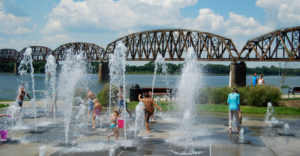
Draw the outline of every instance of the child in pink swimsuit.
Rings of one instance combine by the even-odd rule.
[[[93,127],[91,128],[95,128],[95,122],[96,116],[99,116],[100,119],[101,109],[102,111],[102,104],[99,102],[98,101],[96,98],[94,101],[93,117],[92,115],[92,117]]]

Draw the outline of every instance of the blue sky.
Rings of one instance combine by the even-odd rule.
[[[241,48],[247,40],[259,35],[281,28],[296,26],[300,26],[300,4],[295,0],[200,0],[0,0],[0,49],[5,48],[13,48],[19,50],[30,45],[42,45],[54,49],[62,44],[76,41],[89,42],[97,44],[103,47],[114,40],[130,33],[152,29],[171,28],[181,28],[190,29],[208,32],[232,38],[238,48]]]

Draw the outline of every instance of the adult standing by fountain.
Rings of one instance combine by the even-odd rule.
[[[154,106],[158,108],[158,109],[162,111],[162,110],[159,106],[155,104],[154,100],[151,98],[150,97],[148,92],[146,92],[145,94],[144,92],[144,97],[145,95],[144,99],[141,98],[141,94],[139,94],[139,101],[144,103],[145,105],[145,124],[147,129],[147,133],[151,132],[150,131],[149,120],[151,115],[153,115],[154,109],[153,105]]]
[[[125,101],[123,100],[125,100],[123,96],[124,96],[124,93],[123,88],[124,87],[120,86],[120,90],[118,96],[118,102],[119,110],[120,112],[122,107],[123,109],[125,106],[124,107]],[[126,110],[128,113],[131,118],[131,113],[128,109],[128,107],[126,103]]]
[[[252,78],[252,86],[256,86],[258,81],[257,74],[255,72]]]
[[[22,109],[24,97],[27,96],[29,99],[30,101],[31,99],[30,95],[26,92],[24,90],[24,86],[22,86],[24,85],[20,86],[19,92],[17,98],[17,102]]]
[[[263,74],[261,74],[259,79],[258,80],[258,85],[264,85],[265,83],[263,78]]]
[[[88,118],[90,115],[90,111],[92,114],[94,107],[94,101],[93,101],[95,97],[94,93],[88,89],[87,88],[87,93],[86,97],[88,100]]]
[[[239,133],[240,129],[239,113],[240,111],[240,95],[239,95],[237,90],[235,87],[233,90],[233,93],[230,93],[228,96],[227,102],[229,105],[229,133],[232,134],[232,126],[233,116],[235,117],[237,129],[237,133]]]

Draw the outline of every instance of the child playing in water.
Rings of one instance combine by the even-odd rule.
[[[109,138],[115,134],[116,134],[116,140],[118,140],[118,136],[119,134],[117,124],[117,118],[119,118],[119,113],[116,109],[113,114],[111,116],[111,124],[110,128],[113,129],[113,133],[107,136],[108,142],[109,140]]]
[[[17,97],[17,101],[16,101],[22,109],[24,97],[27,96],[31,101],[31,99],[30,95],[26,92],[24,91],[24,87],[22,84],[19,89],[19,92]]]
[[[100,119],[100,115],[102,108],[102,104],[99,102],[98,101],[96,98],[94,101],[95,106],[94,104],[93,114],[92,118],[93,126],[92,128],[95,128],[95,122],[96,116],[99,116]]]
[[[9,116],[7,114],[0,114],[0,118],[1,117]]]
[[[93,112],[94,104],[93,99],[94,101],[95,95],[92,91],[91,92],[88,88],[87,91],[86,99],[88,99],[88,117],[90,117],[90,111],[92,113]]]
[[[157,107],[158,109],[162,111],[162,110],[155,102],[152,98],[151,99],[148,92],[147,92],[145,93],[144,94],[144,98],[141,98],[141,94],[139,94],[139,98],[138,96],[140,102],[143,102],[145,105],[145,124],[147,129],[147,133],[151,132],[150,131],[149,121],[150,117],[153,113],[154,112],[154,108],[153,106]]]

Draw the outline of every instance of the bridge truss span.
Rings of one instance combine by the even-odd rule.
[[[242,49],[238,57],[237,56],[237,60],[252,61],[300,61],[300,27],[291,27],[293,28],[289,28],[277,30],[258,37],[253,39],[249,40]]]
[[[60,46],[53,51],[53,54],[56,59],[56,60],[61,61],[59,60],[64,60],[66,56],[69,52],[73,52],[73,54],[77,54],[82,53],[84,59],[90,61],[99,61],[103,60],[104,52],[105,51],[102,47],[92,43],[74,42],[75,43],[70,43],[64,44]]]
[[[31,52],[32,58],[35,61],[46,61],[48,55],[52,54],[52,50],[50,48],[42,46],[29,46],[30,49],[31,47],[32,54]],[[24,59],[23,58],[23,56],[25,52],[28,47],[24,48],[23,48],[20,53],[21,54],[20,56],[20,60]]]
[[[0,49],[0,62],[5,62],[10,61],[15,62],[16,60],[21,61],[20,55],[21,56],[20,52],[14,49]]]
[[[183,29],[165,29],[163,30],[158,30],[135,33],[122,37],[108,44],[104,58],[107,59],[109,54],[113,53],[116,48],[118,43],[122,42],[127,48],[126,57],[127,55],[127,60],[138,61],[144,61],[155,60],[159,52],[167,61],[182,61],[185,57],[189,47],[192,47],[197,56],[198,60],[211,61],[232,61],[238,56],[238,52],[234,44],[231,39],[205,32],[196,31]]]

